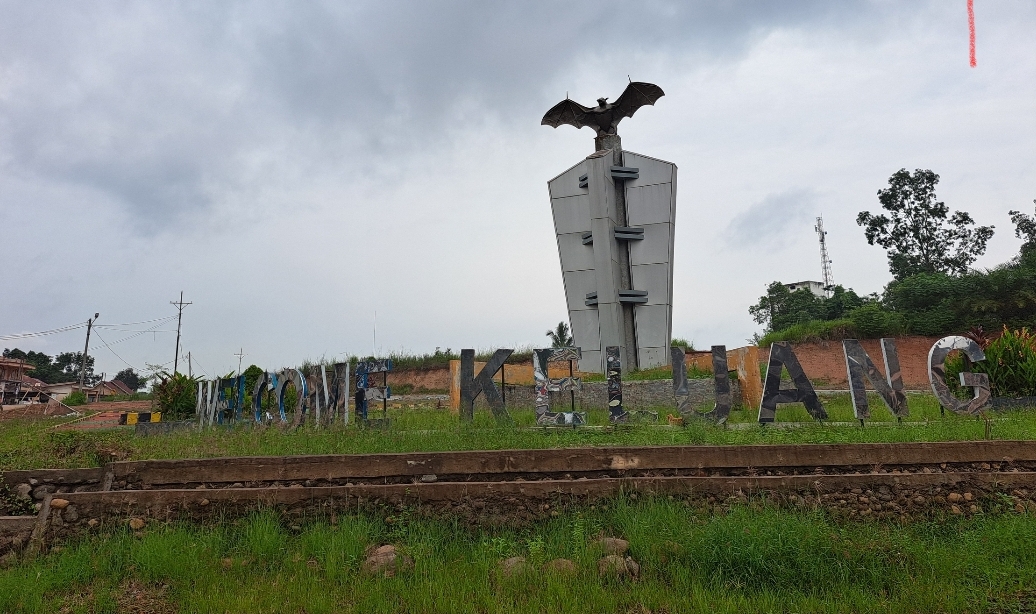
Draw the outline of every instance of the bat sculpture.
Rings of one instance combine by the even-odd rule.
[[[640,82],[631,82],[615,102],[609,105],[606,98],[598,98],[598,107],[585,107],[567,98],[550,109],[543,118],[541,124],[551,126],[555,128],[563,124],[573,125],[577,128],[588,126],[595,128],[599,142],[604,136],[617,136],[617,125],[624,117],[632,117],[636,110],[645,105],[653,105],[665,92],[655,84]]]

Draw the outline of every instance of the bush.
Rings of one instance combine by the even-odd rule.
[[[155,375],[157,380],[152,389],[152,398],[157,409],[163,413],[163,417],[173,420],[182,420],[192,417],[195,413],[197,379],[178,373],[171,375],[167,373],[159,373]]]
[[[75,390],[64,398],[61,402],[65,405],[71,407],[83,405],[87,403],[87,398],[85,393],[80,390]]]
[[[856,338],[858,335],[853,321],[849,319],[841,319],[828,321],[815,320],[791,326],[782,330],[769,333],[758,340],[758,347],[769,347],[773,342],[784,341],[795,343],[815,342],[829,340],[839,340],[847,338]]]
[[[1001,336],[990,342],[984,349],[986,360],[972,364],[970,371],[976,373],[984,373],[989,376],[991,396],[1000,397],[1036,396],[1036,334],[1032,334],[1025,328],[1013,331],[1005,328]],[[968,390],[959,386],[959,374],[965,370],[964,356],[957,353],[946,360],[946,372],[947,382],[951,390],[959,396],[970,396]]]
[[[904,333],[906,328],[902,316],[888,311],[879,304],[871,303],[855,309],[849,313],[849,318],[852,322],[858,338],[867,339],[896,336]]]

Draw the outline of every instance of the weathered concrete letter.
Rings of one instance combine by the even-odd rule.
[[[460,377],[461,381],[461,418],[464,422],[473,420],[474,402],[480,393],[485,393],[486,399],[495,417],[500,421],[508,421],[509,417],[499,391],[492,378],[499,370],[513,351],[512,349],[497,349],[493,355],[476,377],[474,373],[474,363],[475,351],[471,349],[463,349],[461,353]]]
[[[890,338],[884,338],[880,340],[886,377],[882,376],[858,340],[852,339],[842,340],[852,401],[856,418],[862,422],[870,417],[869,409],[864,381],[864,376],[880,395],[893,414],[900,418],[908,416],[908,409],[897,352],[894,340]]]
[[[760,404],[758,422],[763,423],[774,422],[777,405],[783,403],[802,402],[811,416],[818,420],[827,419],[827,414],[791,347],[787,342],[775,342],[771,346],[762,399]],[[795,388],[791,389],[780,389],[781,377],[783,368],[787,369]]]
[[[959,400],[951,394],[945,380],[945,359],[952,350],[961,350],[966,357],[974,363],[985,359],[984,353],[977,343],[971,339],[961,336],[947,336],[937,341],[932,347],[929,354],[929,377],[933,392],[943,407],[959,414],[966,415],[976,414],[988,404],[990,396],[988,375],[981,373],[961,372],[960,377],[961,385],[972,387],[974,396],[969,402]]]

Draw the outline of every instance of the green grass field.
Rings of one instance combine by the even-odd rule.
[[[131,429],[96,432],[57,431],[60,420],[0,422],[0,470],[36,468],[96,466],[113,458],[122,460],[259,455],[398,452],[493,449],[532,449],[595,446],[746,444],[777,443],[831,443],[976,440],[985,438],[985,424],[981,419],[942,413],[931,395],[910,395],[910,417],[899,425],[877,397],[871,399],[873,420],[863,427],[854,423],[848,394],[825,399],[831,423],[814,422],[799,403],[780,407],[777,427],[755,425],[756,411],[747,409],[732,411],[729,428],[695,420],[685,428],[656,425],[607,426],[607,411],[589,411],[590,428],[536,428],[532,410],[511,409],[514,425],[499,426],[487,411],[476,412],[474,423],[463,425],[448,410],[422,409],[390,409],[392,425],[388,430],[365,430],[352,424],[347,427],[286,429],[279,427],[257,427],[247,422],[233,427],[152,437],[137,437]],[[1036,410],[1028,409],[991,414],[991,436],[996,439],[1036,439]],[[663,418],[672,408],[656,408]]]
[[[923,521],[905,525],[870,522],[839,524],[820,511],[789,511],[749,503],[721,516],[668,499],[616,500],[609,504],[567,512],[531,529],[474,529],[450,518],[428,519],[404,511],[389,519],[370,514],[304,520],[289,528],[270,512],[215,526],[151,525],[138,537],[123,529],[86,538],[59,551],[0,570],[0,612],[209,612],[216,613],[451,612],[1028,612],[1036,600],[1036,516],[1007,514]],[[592,538],[600,534],[625,537],[642,570],[638,581],[598,577]],[[359,570],[366,548],[392,542],[414,559],[415,567],[392,578],[372,577]],[[559,576],[537,571],[512,578],[499,577],[498,561],[513,555],[525,556],[537,568],[548,560],[564,556],[579,566],[574,576]]]

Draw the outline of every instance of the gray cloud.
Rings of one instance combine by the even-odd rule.
[[[808,229],[808,221],[818,213],[817,208],[818,197],[812,189],[793,189],[777,193],[771,193],[760,201],[741,211],[729,223],[724,234],[728,245],[741,248],[768,247],[789,243],[801,237],[788,237],[788,231]]]
[[[880,289],[888,278],[883,250],[866,246],[853,216],[876,205],[874,193],[897,168],[931,168],[941,174],[940,198],[1006,228],[1006,208],[1027,208],[1036,176],[1036,56],[1030,53],[1036,10],[1030,3],[981,4],[978,15],[979,68],[968,69],[966,12],[954,3],[816,2],[306,2],[26,3],[0,0],[0,216],[9,268],[21,272],[19,291],[0,296],[0,333],[48,329],[78,321],[99,310],[107,323],[137,321],[165,314],[180,288],[194,304],[185,315],[185,345],[211,371],[237,366],[232,354],[243,345],[251,360],[271,367],[339,352],[369,352],[372,312],[378,310],[379,346],[425,350],[544,340],[542,332],[563,317],[565,306],[544,182],[590,152],[591,132],[540,127],[542,113],[566,94],[584,103],[621,92],[627,77],[660,83],[668,96],[621,125],[625,146],[680,166],[674,330],[701,343],[739,343],[756,329],[745,311],[771,280],[814,278],[818,260],[811,225],[822,196],[838,281],[866,292]],[[148,335],[115,348],[136,366],[171,360],[172,345]],[[1013,256],[1017,244],[1006,231],[993,239],[985,267]],[[764,259],[751,247],[782,235],[782,258]],[[46,351],[77,349],[83,339],[47,339]],[[112,372],[123,363],[102,349],[101,368]]]
[[[874,12],[866,3],[836,9],[828,2],[645,3],[632,10],[626,2],[579,3],[317,3],[55,4],[46,6],[6,3],[0,33],[0,63],[12,78],[0,103],[0,147],[7,171],[96,190],[130,210],[139,229],[147,233],[210,208],[222,189],[236,189],[249,178],[246,160],[257,151],[281,151],[296,164],[340,163],[367,172],[393,164],[447,138],[450,131],[492,119],[507,125],[534,125],[540,114],[569,88],[580,62],[603,55],[615,58],[646,52],[738,58],[754,39],[776,28],[833,24],[834,19]],[[600,95],[616,96],[632,64],[616,59],[607,92],[570,92],[588,102]]]

